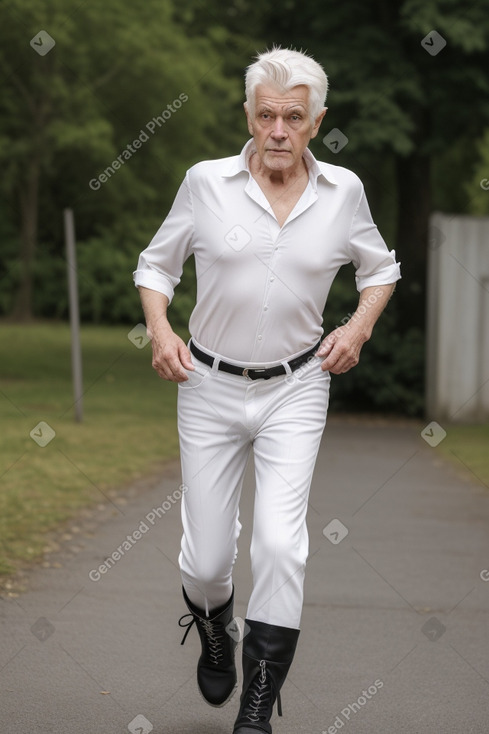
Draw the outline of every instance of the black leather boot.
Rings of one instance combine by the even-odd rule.
[[[280,690],[286,678],[295,653],[300,630],[267,624],[257,621],[247,619],[250,630],[243,640],[243,687],[239,712],[234,727],[233,734],[255,734],[259,732],[271,734],[272,730],[270,723],[274,704],[277,699],[277,710],[281,717]]]
[[[190,612],[180,618],[179,625],[187,628],[181,643],[183,645],[192,625],[196,623],[202,646],[202,652],[197,667],[197,679],[199,690],[206,701],[213,706],[220,707],[227,703],[234,693],[237,685],[237,675],[234,658],[237,643],[238,635],[231,636],[226,630],[226,626],[230,625],[233,620],[234,589],[228,602],[223,606],[211,611],[209,617],[205,617],[205,612],[194,605],[189,599],[183,587],[183,595]],[[182,620],[188,617],[193,617],[190,621],[182,624]]]

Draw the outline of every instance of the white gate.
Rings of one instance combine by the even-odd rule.
[[[430,222],[430,239],[428,263],[428,291],[426,403],[427,417],[443,421],[470,423],[489,421],[489,217],[451,216],[434,212]]]

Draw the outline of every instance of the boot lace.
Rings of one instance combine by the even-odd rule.
[[[209,657],[214,664],[218,665],[223,657],[223,646],[222,642],[223,636],[221,624],[208,619],[199,618],[199,622],[204,633],[207,644]],[[186,638],[191,628],[198,619],[191,613],[182,616],[179,620],[179,627],[186,627],[186,631],[180,645],[185,643]],[[188,622],[181,621],[189,617],[191,618]]]
[[[266,661],[262,659],[259,663],[260,667],[260,675],[253,681],[250,693],[249,711],[244,715],[253,723],[258,723],[267,713],[267,708],[270,707],[272,692],[271,681],[267,683]],[[277,694],[277,711],[279,716],[282,716],[281,700],[279,691]]]

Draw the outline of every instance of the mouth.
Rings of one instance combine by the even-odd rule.
[[[290,151],[289,150],[281,149],[268,149],[268,152],[283,154],[286,153],[290,153]]]

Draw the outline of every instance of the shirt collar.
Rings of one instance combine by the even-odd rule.
[[[332,170],[333,167],[329,164],[318,161],[307,147],[304,152],[303,157],[308,168],[310,180],[315,190],[317,187],[318,176],[322,176],[329,184],[337,185],[337,181]],[[256,147],[253,139],[250,139],[243,148],[239,156],[234,157],[228,171],[222,177],[232,177],[242,172],[250,173],[248,161],[252,153],[256,151]]]

